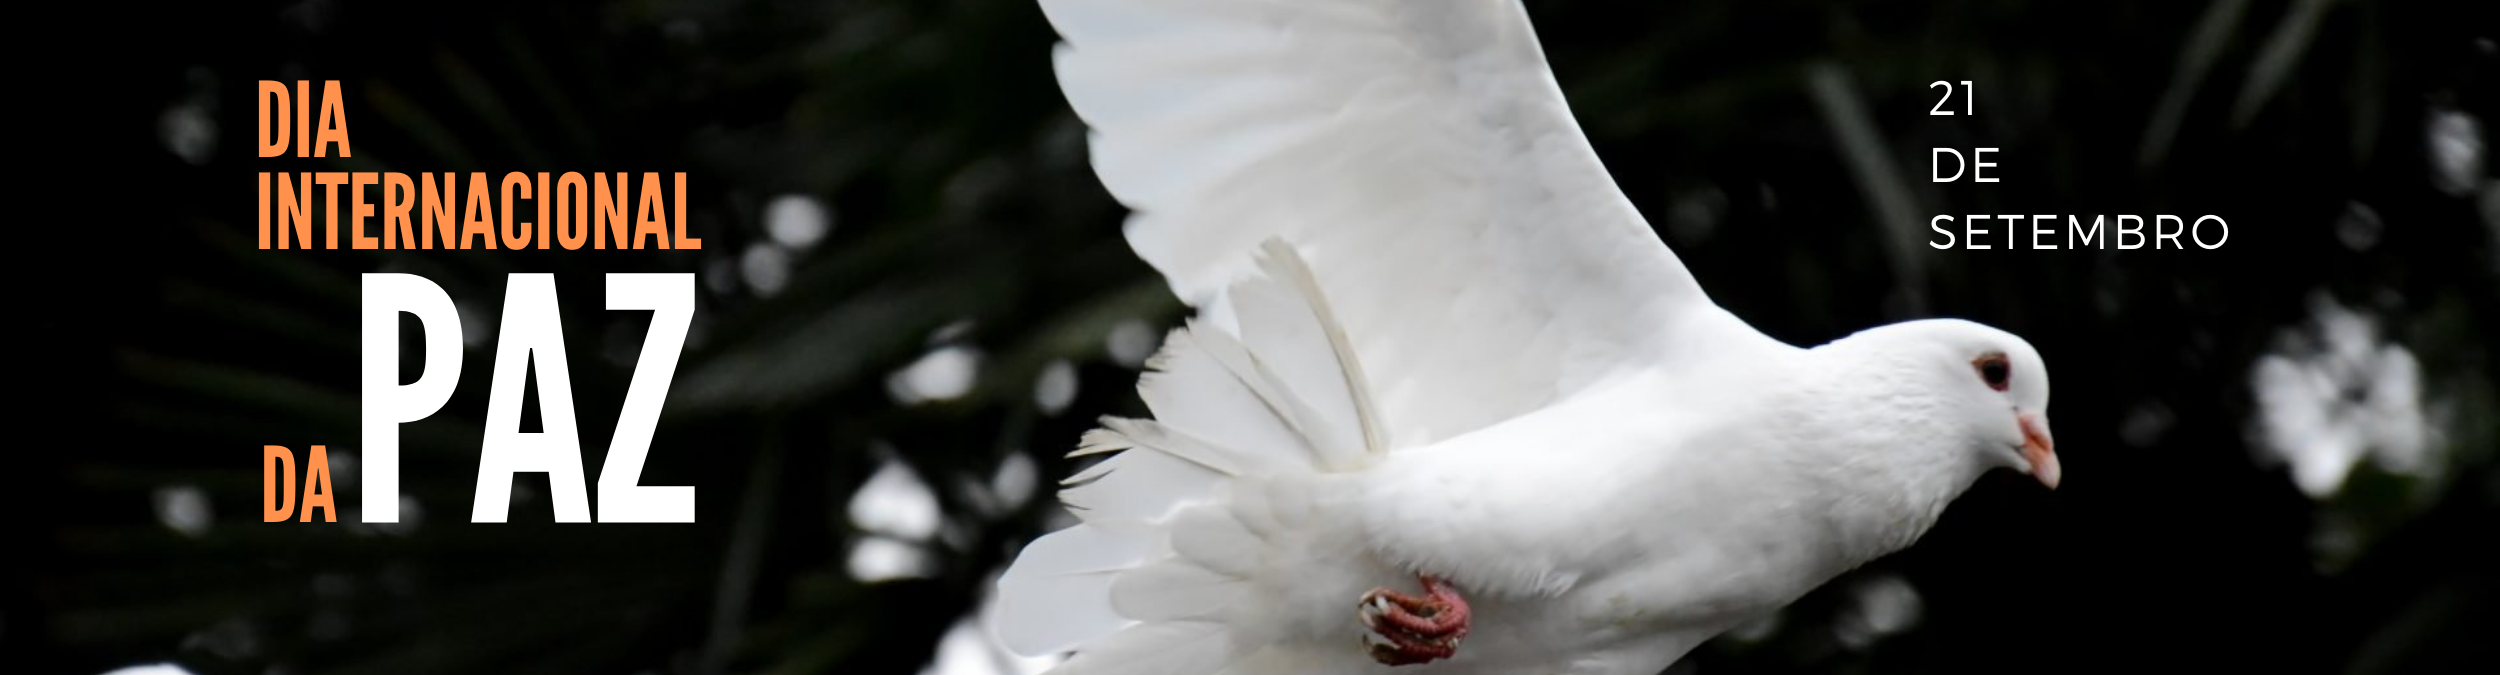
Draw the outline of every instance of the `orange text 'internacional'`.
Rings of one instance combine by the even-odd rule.
[[[665,182],[659,173],[590,173],[510,172],[492,180],[485,172],[405,175],[397,172],[311,172],[290,174],[262,172],[258,179],[258,243],[260,248],[447,249],[584,249],[700,249],[702,240],[688,235],[686,217],[686,173],[675,173]],[[314,193],[320,193],[317,228]]]

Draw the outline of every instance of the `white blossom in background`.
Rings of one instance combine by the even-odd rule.
[[[1115,325],[1106,338],[1106,350],[1113,361],[1126,367],[1135,368],[1140,366],[1160,347],[1161,336],[1152,326],[1141,320],[1123,320]]]
[[[1011,510],[1022,506],[1032,497],[1038,482],[1038,466],[1028,453],[1017,451],[1008,454],[992,476],[990,490],[997,500],[1001,510]]]
[[[952,486],[970,510],[986,517],[999,517],[1013,513],[1030,500],[1038,482],[1038,467],[1028,452],[1022,449],[1009,450],[986,477],[969,473],[955,476]],[[941,540],[950,545],[969,547],[975,543],[977,533],[969,529],[941,529]],[[965,525],[959,521],[948,525]]]
[[[2432,185],[2450,196],[2467,196],[2475,192],[2482,177],[2486,147],[2479,121],[2467,112],[2444,106],[2439,106],[2432,109],[2424,129]]]
[[[159,487],[154,492],[151,499],[158,521],[168,528],[183,535],[195,538],[205,535],[215,519],[206,491],[191,485]]]
[[[206,108],[197,102],[185,102],[168,108],[159,116],[158,127],[160,140],[169,152],[192,165],[205,165],[211,157],[216,147],[217,125]]]
[[[900,579],[923,578],[933,573],[929,554],[923,546],[882,536],[865,536],[854,542],[847,561],[847,571],[853,579],[865,583],[875,583]]]
[[[914,362],[891,374],[887,380],[888,393],[894,401],[907,405],[958,398],[970,392],[976,380],[983,356],[979,350],[959,345],[949,345],[932,350]]]
[[[1079,382],[1074,366],[1064,359],[1055,359],[1047,364],[1036,379],[1034,395],[1036,405],[1044,415],[1056,415],[1072,403],[1078,391]]]
[[[940,508],[934,492],[918,475],[900,461],[889,459],[854,492],[847,511],[852,524],[863,531],[914,541],[925,541],[935,534],[940,522]]]
[[[2375,247],[2383,235],[2385,224],[2374,209],[2358,200],[2347,203],[2345,213],[2337,220],[2336,231],[2338,239],[2348,248],[2358,252],[2365,252]]]
[[[788,194],[776,197],[768,203],[764,215],[766,231],[772,240],[794,251],[807,251],[828,235],[833,223],[832,215],[820,201],[807,195]]]
[[[741,277],[758,296],[772,296],[787,284],[792,262],[790,253],[776,244],[769,242],[759,242],[749,246],[741,256],[739,266]]]
[[[215,115],[218,106],[220,86],[214,72],[202,66],[193,66],[186,71],[185,78],[189,92],[185,99],[161,111],[157,124],[158,139],[166,151],[195,166],[207,165],[216,150],[219,130]]]
[[[941,524],[941,510],[933,489],[905,464],[889,457],[853,494],[847,506],[848,519],[863,534],[853,542],[846,565],[853,579],[871,583],[896,579],[924,577],[935,572],[925,543],[937,534]]]
[[[2371,316],[2346,307],[2328,296],[2315,296],[2307,324],[2279,332],[2274,350],[2259,358],[2252,369],[2250,382],[2258,407],[2254,443],[2269,461],[2289,464],[2295,485],[2315,500],[2336,494],[2353,468],[2365,459],[2390,472],[2418,476],[2437,467],[2430,456],[2437,444],[2436,431],[2425,414],[2420,367],[2412,353],[2403,346],[2381,341],[2379,323]]]
[[[1850,600],[1834,625],[1835,637],[1846,646],[1855,649],[1862,649],[1883,638],[1904,632],[1916,625],[1923,611],[1923,598],[1908,581],[1896,575],[1884,574],[1869,577],[1850,586]]]

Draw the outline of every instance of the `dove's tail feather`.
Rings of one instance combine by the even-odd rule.
[[[1321,516],[1340,490],[1326,490],[1329,479],[1370,466],[1387,447],[1359,366],[1307,267],[1291,247],[1272,239],[1264,246],[1260,276],[1238,282],[1224,299],[1240,327],[1238,334],[1194,322],[1171,335],[1138,386],[1155,419],[1109,419],[1084,437],[1076,455],[1112,455],[1066,481],[1060,498],[1083,522],[1031,542],[999,580],[1000,602],[992,625],[1008,647],[1027,654],[1077,652],[1054,673],[1066,675],[1199,675],[1264,673],[1263,663],[1292,650],[1282,642],[1321,623],[1350,621],[1359,577],[1335,584],[1313,580],[1314,570],[1352,570],[1359,564],[1316,552],[1343,549],[1349,522]],[[1316,597],[1340,598],[1317,611]],[[1345,652],[1360,652],[1349,636]]]

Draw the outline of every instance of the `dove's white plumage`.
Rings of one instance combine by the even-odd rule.
[[[1521,7],[1511,0],[1042,0],[1064,42],[1055,57],[1063,92],[1091,129],[1094,167],[1113,195],[1132,209],[1128,240],[1201,315],[1169,338],[1138,386],[1153,420],[1107,420],[1078,450],[1109,457],[1069,479],[1061,498],[1083,522],[1032,542],[1001,579],[996,634],[1022,653],[1075,652],[1063,675],[1317,675],[1388,671],[1360,648],[1354,601],[1367,590],[1433,574],[1462,588],[1475,606],[1474,629],[1454,658],[1409,669],[1437,673],[1649,674],[1731,625],[1788,602],[1845,569],[1910,543],[1982,470],[2019,463],[2033,424],[2001,413],[2045,410],[2046,371],[2021,339],[1963,321],[1902,323],[1808,350],[1770,340],[1713,304],[1613,184],[1570,116]],[[2015,386],[1973,380],[1971,353],[2010,359]]]
[[[1075,111],[1091,126],[1093,166],[1111,193],[1136,212],[1127,229],[1135,249],[1217,325],[1233,326],[1217,291],[1250,271],[1256,246],[1271,235],[1293,242],[1308,259],[1374,381],[1386,430],[1401,443],[1428,442],[1529,411],[1634,364],[1650,364],[1683,350],[1683,343],[1655,339],[1661,325],[1719,323],[1699,330],[1750,330],[1717,310],[1613,183],[1574,122],[1520,6],[1510,0],[1352,1],[1194,0],[1045,0],[1041,7],[1066,40],[1055,56],[1061,85]]]

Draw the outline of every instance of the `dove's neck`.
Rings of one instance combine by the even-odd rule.
[[[1953,418],[1953,408],[1919,362],[1883,341],[1851,338],[1808,350],[1806,358],[1814,362],[1812,384],[1797,392],[1805,398],[1798,403],[1823,411],[1802,433],[1818,435],[1804,444],[1822,457],[1818,479],[1831,501],[1832,518],[1852,525],[1838,528],[1849,540],[1845,546],[1861,562],[1907,547],[1934,525],[1947,506],[1982,475],[1985,468],[1958,433],[1963,425]]]

